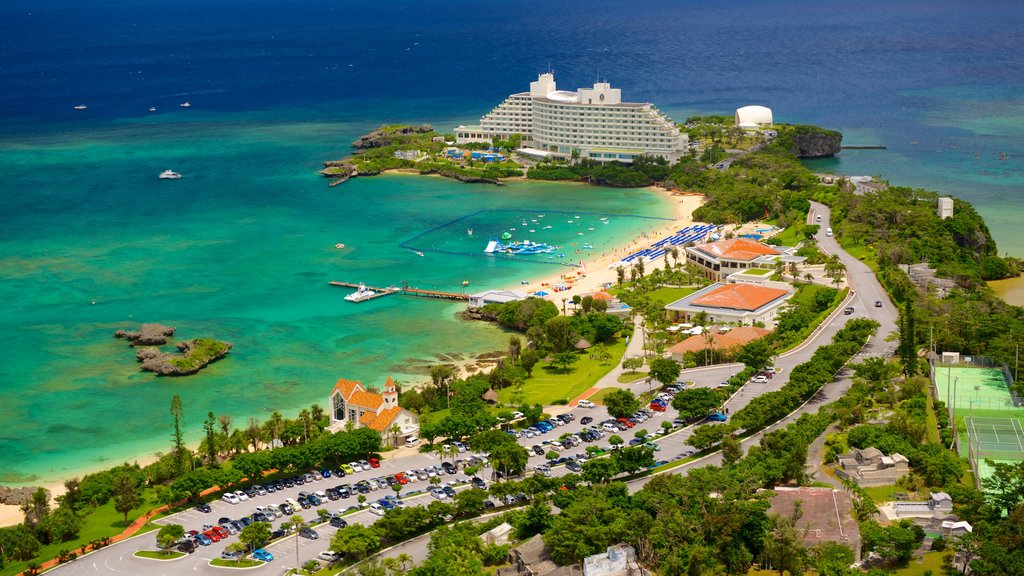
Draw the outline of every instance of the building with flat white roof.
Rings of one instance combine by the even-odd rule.
[[[614,161],[629,163],[641,155],[658,156],[675,163],[688,149],[688,137],[668,118],[650,103],[623,102],[620,90],[605,82],[595,83],[592,88],[582,88],[575,92],[558,90],[552,73],[546,73],[530,84],[530,91],[513,94],[482,118],[479,125],[460,126],[455,129],[457,143],[491,142],[493,138],[506,139],[513,134],[522,134],[526,145],[533,150],[545,152],[556,158],[568,159],[576,156],[603,162]]]
[[[767,107],[756,105],[752,105],[737,109],[735,115],[735,122],[736,126],[746,129],[756,129],[763,125],[769,125],[773,124],[773,117],[772,110]]]

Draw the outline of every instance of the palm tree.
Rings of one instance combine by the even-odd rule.
[[[393,575],[400,574],[399,563],[397,559],[393,557],[388,557],[383,559],[382,563],[383,567],[387,570],[388,574]]]
[[[240,563],[244,554],[246,551],[246,546],[242,543],[237,541],[228,545],[225,550],[227,552],[230,554],[234,554],[234,560],[236,564]]]
[[[403,572],[407,570],[407,566],[412,563],[412,558],[409,554],[405,553],[400,553],[396,558],[398,561]]]
[[[398,437],[401,433],[401,427],[396,423],[391,426],[388,431],[391,436],[391,441],[392,445],[397,445],[397,441]]]
[[[299,545],[298,540],[300,531],[306,527],[306,523],[302,517],[298,515],[294,515],[282,525],[288,529],[294,529],[295,533],[296,559],[296,571],[300,570],[301,566],[299,555]]]

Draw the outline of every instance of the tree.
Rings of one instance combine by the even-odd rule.
[[[616,434],[614,434],[609,437],[609,443],[612,447],[623,445],[624,441],[622,437]]]
[[[640,406],[640,401],[629,389],[616,389],[605,395],[603,401],[610,415],[616,418],[626,417],[632,414],[638,410]]]
[[[904,304],[903,312],[900,317],[899,330],[899,341],[898,352],[904,367],[904,372],[907,377],[911,377],[916,374],[917,360],[914,320],[914,312],[913,303],[911,298],[907,298]]]
[[[339,529],[332,539],[329,549],[350,558],[363,559],[380,548],[380,534],[373,526],[365,526],[361,524],[351,524],[343,528]]]
[[[512,335],[509,340],[508,349],[508,357],[514,364],[518,359],[519,355],[522,349],[522,344],[518,336]]]
[[[582,476],[585,481],[592,483],[604,483],[613,478],[620,472],[614,460],[610,458],[596,458],[585,461],[582,467]]]
[[[635,372],[642,368],[644,364],[644,357],[631,357],[629,358],[625,358],[622,362],[622,368],[630,372]]]
[[[30,500],[21,505],[21,510],[24,516],[24,524],[32,530],[49,514],[49,492],[45,489],[41,487],[32,492]]]
[[[212,467],[217,464],[216,420],[213,412],[209,411],[203,425],[205,437],[205,444],[206,452],[205,457],[207,465]]]
[[[706,424],[696,428],[688,439],[687,442],[696,449],[701,451],[706,449],[721,441],[728,431],[728,426],[719,424]]]
[[[0,562],[4,559],[16,561],[29,561],[37,555],[41,546],[32,530],[24,524],[19,524],[14,526],[0,529]]]
[[[123,514],[125,525],[128,522],[127,518],[129,513],[141,503],[141,499],[135,479],[129,473],[122,473],[114,478],[113,497],[114,495],[114,506],[116,511]]]
[[[243,556],[246,551],[246,546],[241,542],[232,542],[225,548],[225,552],[233,556],[234,560],[236,564],[240,564]]]
[[[623,472],[630,473],[647,468],[654,464],[654,449],[646,446],[634,446],[621,449],[613,453],[612,457],[615,462],[618,469]]]
[[[457,514],[462,517],[470,517],[478,515],[485,508],[487,497],[487,492],[476,487],[471,489],[457,492],[454,498]]]
[[[737,462],[743,457],[743,451],[741,443],[731,435],[726,435],[721,439],[721,444],[723,463],[727,465]]]
[[[579,358],[578,354],[573,351],[566,351],[564,352],[560,352],[555,354],[552,359],[552,365],[559,367],[562,372],[570,372],[572,367],[575,365]]]
[[[669,358],[660,357],[653,360],[650,364],[650,376],[663,384],[667,384],[674,383],[679,376],[681,369],[680,364]]]
[[[245,526],[239,534],[239,541],[246,546],[247,551],[251,552],[260,547],[266,542],[270,540],[271,534],[269,524],[264,522],[254,522]]]
[[[516,443],[497,446],[491,453],[490,459],[492,463],[493,468],[503,470],[507,479],[510,472],[518,472],[525,469],[529,456],[525,448]]]
[[[802,513],[799,504],[795,509],[792,516],[783,516],[775,514],[769,515],[773,530],[765,541],[762,556],[762,561],[777,570],[780,576],[788,571],[792,575],[802,574],[806,564],[806,554],[802,544],[803,534],[794,526]]]
[[[176,524],[162,525],[157,534],[157,541],[160,548],[167,554],[175,543],[184,536],[184,530],[182,525]]]
[[[300,566],[299,549],[299,533],[307,525],[305,521],[300,515],[297,514],[292,516],[280,525],[286,530],[294,530],[294,534],[296,555],[296,569],[298,570]]]
[[[171,413],[173,417],[172,448],[172,452],[174,456],[174,477],[181,476],[185,471],[186,459],[186,449],[184,443],[184,431],[183,433],[184,419],[182,405],[179,395],[174,395],[171,402]]]
[[[759,338],[743,346],[737,355],[736,360],[743,363],[750,368],[756,371],[760,371],[772,362],[773,352],[766,338]]]
[[[838,288],[845,275],[846,266],[843,264],[838,255],[833,255],[825,262],[824,271],[826,277],[831,278]]]
[[[37,528],[37,532],[48,536],[50,544],[64,542],[76,538],[81,530],[83,522],[74,511],[65,506],[61,506],[51,513],[45,516],[39,524]]]
[[[540,353],[536,349],[528,348],[520,352],[519,359],[520,365],[526,372],[528,376],[532,376],[532,370],[539,361],[541,357]]]
[[[722,400],[718,392],[708,388],[692,388],[679,391],[672,399],[672,407],[679,411],[679,417],[685,420],[690,420],[704,417],[721,406]]]

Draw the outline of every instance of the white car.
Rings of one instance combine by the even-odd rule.
[[[239,504],[240,500],[235,493],[227,492],[222,497],[222,501],[226,502],[230,504]]]
[[[376,515],[381,516],[385,516],[386,510],[380,503],[375,502],[370,504],[369,508],[370,512]]]
[[[442,500],[447,498],[447,494],[441,489],[437,487],[432,487],[430,491],[431,496],[438,500]]]
[[[523,413],[519,411],[516,411],[512,413],[512,418],[515,419],[519,419],[524,417]]]
[[[245,501],[249,500],[249,498],[243,491],[239,490],[239,491],[234,492],[234,494],[238,499],[240,501]]]
[[[363,470],[363,469],[362,465],[358,462],[354,461],[349,463],[354,472],[359,472]]]
[[[758,375],[751,379],[752,384],[753,383],[762,384],[769,382],[767,377],[762,375]]]
[[[582,400],[578,401],[577,406],[583,408],[594,408],[595,406],[593,402],[588,400]]]

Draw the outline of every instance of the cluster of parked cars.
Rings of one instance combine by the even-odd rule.
[[[561,427],[575,420],[575,414],[567,413],[546,420],[540,421],[533,425],[523,430],[508,430],[505,432],[517,438],[531,438],[545,434],[559,427]]]
[[[781,369],[774,367],[769,367],[759,372],[752,377],[750,381],[752,383],[762,384],[766,383],[778,373]]]

